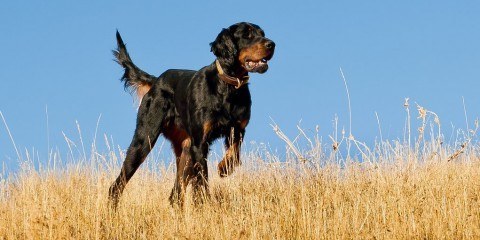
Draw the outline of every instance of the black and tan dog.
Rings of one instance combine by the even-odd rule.
[[[116,207],[119,198],[129,180],[144,160],[161,134],[171,142],[176,158],[177,169],[176,180],[170,196],[170,202],[183,204],[187,184],[192,183],[195,199],[201,199],[208,196],[208,182],[207,157],[210,143],[221,137],[225,137],[226,154],[218,166],[218,173],[223,177],[232,172],[234,167],[240,164],[239,154],[241,142],[251,115],[251,98],[248,85],[249,72],[265,73],[268,68],[267,62],[272,58],[276,44],[266,37],[262,29],[254,24],[241,22],[222,30],[211,45],[211,50],[216,57],[215,61],[199,70],[167,70],[158,77],[149,75],[134,65],[118,32],[117,37],[118,48],[114,53],[116,60],[125,70],[122,80],[127,88],[137,93],[141,101],[138,113],[135,132],[120,173],[117,179],[111,186],[109,192],[111,203]]]

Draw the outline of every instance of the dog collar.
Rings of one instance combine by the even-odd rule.
[[[235,87],[235,89],[239,89],[242,86],[248,83],[249,79],[249,76],[247,75],[242,77],[242,79],[230,76],[224,72],[218,60],[216,60],[216,66],[219,74],[218,74],[220,79],[226,83]]]

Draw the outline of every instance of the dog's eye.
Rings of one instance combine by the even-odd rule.
[[[243,34],[243,38],[247,39],[251,39],[253,36],[251,32],[250,31]]]

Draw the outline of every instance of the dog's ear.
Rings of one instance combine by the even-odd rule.
[[[214,42],[210,43],[211,48],[211,52],[213,52],[216,57],[225,64],[230,66],[234,65],[236,59],[235,56],[237,56],[237,50],[235,45],[233,41],[233,36],[230,31],[230,30],[224,28],[218,35]]]

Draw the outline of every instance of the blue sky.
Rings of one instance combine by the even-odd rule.
[[[345,88],[339,69],[343,69],[350,90],[352,110],[352,132],[356,138],[371,143],[379,134],[375,111],[379,117],[384,138],[393,139],[402,138],[405,118],[404,98],[409,97],[412,105],[416,102],[439,115],[446,137],[451,136],[453,128],[466,128],[463,99],[470,123],[480,114],[480,1],[252,1],[138,1],[134,3],[130,1],[5,1],[0,9],[0,78],[1,84],[0,107],[20,151],[36,149],[41,158],[46,158],[49,146],[63,152],[67,150],[63,134],[78,142],[76,120],[80,125],[84,142],[92,141],[99,116],[98,135],[108,134],[123,150],[127,147],[133,134],[136,112],[131,96],[125,92],[119,80],[123,70],[112,60],[111,50],[115,47],[115,30],[119,29],[135,63],[150,74],[158,75],[168,68],[199,69],[215,60],[208,46],[221,29],[237,22],[247,21],[259,24],[278,46],[267,74],[250,76],[253,101],[252,119],[247,129],[247,142],[267,143],[281,151],[284,147],[269,125],[273,119],[291,138],[297,134],[296,126],[299,122],[309,132],[319,126],[321,136],[328,144],[328,135],[333,133],[333,119],[338,116],[340,127],[348,127],[348,106]],[[17,164],[15,151],[3,123],[0,127],[0,162],[13,170]]]

